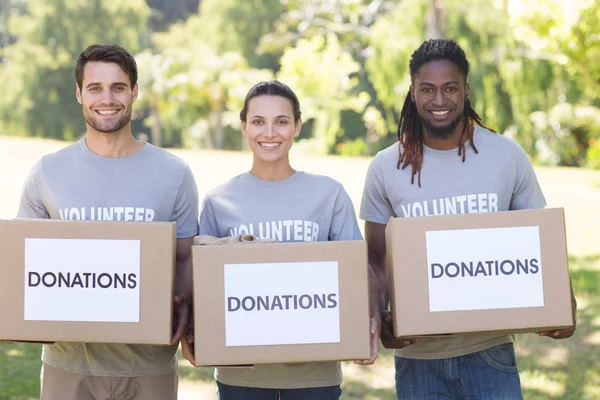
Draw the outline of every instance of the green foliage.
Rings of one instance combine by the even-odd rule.
[[[367,144],[363,138],[359,138],[352,140],[347,140],[337,145],[337,153],[342,156],[363,156],[367,154],[368,148]]]
[[[370,99],[366,92],[359,93],[354,96],[349,96],[357,86],[358,79],[351,75],[359,70],[359,65],[353,60],[349,54],[343,51],[335,34],[326,37],[316,36],[309,40],[303,39],[298,42],[295,48],[287,49],[281,59],[281,69],[277,77],[281,81],[293,88],[300,99],[303,118],[314,120],[313,139],[316,143],[315,148],[318,153],[325,154],[333,151],[338,137],[344,133],[340,131],[341,120],[341,111],[346,110],[353,110],[361,113]]]
[[[277,50],[282,51],[290,47],[294,47],[299,40],[320,36],[336,35],[343,48],[357,58],[361,58],[368,45],[367,38],[370,28],[376,20],[394,7],[397,1],[389,0],[366,0],[344,1],[314,0],[288,0],[283,3],[285,8],[275,26],[274,32],[267,34],[263,39],[263,45],[266,50]]]
[[[412,53],[425,39],[425,27],[422,22],[425,17],[427,6],[427,0],[417,0],[413,1],[404,1],[391,12],[379,18],[370,31],[369,38],[371,53],[365,63],[365,68],[377,94],[377,99],[381,104],[386,116],[387,126],[390,132],[395,132],[399,114],[410,86],[409,61]]]
[[[278,70],[278,60],[283,51],[277,51],[266,53],[260,46],[261,39],[273,31],[276,22],[283,12],[283,4],[278,0],[202,0],[200,8],[200,15],[188,20],[188,25],[194,25],[190,29],[196,33],[194,37],[206,44],[218,54],[233,51],[241,54],[251,67],[260,69],[265,68]]]
[[[146,52],[140,54],[141,104],[152,111],[146,121],[152,130],[158,125],[162,144],[166,146],[185,146],[224,149],[241,149],[239,121],[239,111],[242,107],[245,95],[250,86],[259,81],[272,79],[273,75],[269,70],[251,69],[241,54],[232,51],[219,54],[204,43],[187,40],[198,28],[193,20],[183,24],[175,24],[168,33],[155,35],[156,53]]]
[[[595,150],[588,151],[589,144],[595,144],[595,138],[600,137],[600,109],[590,106],[576,106],[566,103],[560,103],[551,108],[548,112],[539,111],[532,113],[530,117],[532,121],[536,140],[535,144],[540,162],[549,165],[583,166],[587,163],[594,164]]]
[[[0,49],[13,43],[17,39],[9,32],[9,23],[11,16],[24,14],[27,0],[0,0]],[[2,57],[0,53],[0,63],[2,63]]]
[[[521,2],[510,2],[509,12],[511,19],[511,29],[521,57],[521,65],[517,61],[514,72],[517,78],[513,82],[512,98],[519,102],[520,116],[536,111],[548,114],[547,119],[560,120],[559,110],[569,108],[560,104],[564,102],[584,108],[587,104],[598,105],[597,94],[600,89],[600,37],[597,33],[600,22],[600,0],[581,0],[570,2],[565,2],[558,0],[526,0]],[[534,139],[536,150],[543,149],[549,150],[555,163],[580,166],[585,164],[585,155],[589,145],[586,139],[593,132],[583,131],[594,126],[588,122],[565,121],[553,132],[546,130],[547,137],[537,129]],[[574,137],[557,139],[563,131]],[[532,125],[520,118],[519,122],[526,128]],[[566,113],[579,118],[576,112],[572,110]],[[525,137],[523,142],[531,143],[531,137]],[[540,154],[541,159],[548,158]]]
[[[518,40],[529,44],[530,57],[549,59],[561,66],[574,78],[579,82],[582,96],[595,99],[600,89],[600,36],[597,29],[600,24],[600,0],[581,0],[566,2],[559,0],[526,0],[518,3],[514,2],[513,13],[517,21],[515,36]]]
[[[587,166],[594,169],[600,169],[600,136],[595,137],[597,138],[590,139],[589,143],[589,147],[587,151]]]
[[[86,130],[79,104],[75,102],[73,72],[76,57],[90,42],[118,43],[139,56],[141,97],[135,107],[134,134],[147,133],[156,145],[242,149],[238,113],[245,93],[256,81],[278,77],[299,93],[305,121],[299,146],[320,153],[356,152],[363,142],[369,155],[395,142],[399,114],[410,84],[408,65],[412,52],[428,37],[449,37],[463,46],[471,65],[469,79],[472,104],[487,125],[516,139],[533,156],[547,164],[595,166],[596,152],[590,140],[597,138],[595,125],[578,113],[600,107],[597,94],[600,88],[600,0],[473,0],[467,4],[460,0],[366,0],[344,1],[312,0],[173,0],[52,0],[0,0],[0,82],[4,89],[0,102],[0,132],[74,140]]]
[[[370,108],[380,108],[376,92],[365,69],[365,63],[369,58],[372,51],[369,42],[370,31],[377,20],[383,17],[397,5],[398,1],[382,0],[335,1],[317,0],[294,0],[283,2],[285,10],[275,25],[273,32],[265,35],[261,41],[262,51],[278,53],[297,46],[304,41],[309,41],[316,37],[333,38],[339,47],[339,52],[356,63],[357,69],[348,78],[355,80],[356,84],[353,90],[344,95],[348,97],[360,96],[360,101],[366,101]],[[361,111],[357,113],[351,109],[341,109],[336,116],[334,111],[327,120],[341,119],[337,134],[329,133],[331,139],[327,145],[313,143],[305,146],[312,151],[322,152],[327,146],[327,151],[336,152],[340,143],[362,137],[369,143],[373,140],[373,136],[367,137],[371,131],[367,126],[360,122],[353,122],[364,113],[365,107],[360,106]],[[381,110],[376,113],[371,113],[371,117],[383,118]],[[320,121],[315,121],[318,135]],[[369,150],[373,147],[369,144]],[[378,145],[386,142],[382,141]]]

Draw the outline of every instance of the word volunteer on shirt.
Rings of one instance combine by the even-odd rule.
[[[112,206],[110,207],[76,207],[61,209],[59,209],[60,218],[64,220],[79,220],[102,221],[128,221],[151,222],[154,220],[155,215],[155,211],[150,208],[127,206]]]
[[[494,193],[479,193],[477,194],[469,194],[414,202],[409,204],[402,204],[401,208],[404,217],[413,217],[445,215],[473,213],[498,212],[498,195]]]
[[[319,226],[318,222],[303,220],[281,220],[279,221],[271,221],[259,222],[256,227],[254,223],[242,224],[229,230],[229,235],[234,236],[241,234],[251,234],[261,239],[269,238],[281,242],[301,241],[308,242],[316,242],[318,238]]]

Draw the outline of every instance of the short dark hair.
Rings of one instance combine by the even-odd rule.
[[[248,92],[245,98],[243,108],[240,113],[240,120],[246,122],[249,104],[253,98],[263,95],[271,95],[284,97],[292,103],[294,118],[294,122],[298,122],[301,117],[300,105],[297,97],[293,90],[286,85],[276,80],[270,81],[262,81],[254,85]]]
[[[138,74],[136,61],[132,55],[125,49],[117,45],[105,45],[95,44],[87,47],[78,57],[75,70],[75,76],[78,87],[81,89],[83,81],[84,69],[86,63],[91,61],[94,62],[99,62],[114,63],[118,64],[123,71],[128,74],[131,86],[133,88],[137,82]]]
[[[409,68],[412,79],[418,74],[420,69],[423,65],[433,61],[444,60],[450,61],[457,66],[464,76],[466,82],[469,71],[469,63],[463,50],[455,41],[448,39],[431,39],[422,43],[418,49],[414,51],[409,62]]]

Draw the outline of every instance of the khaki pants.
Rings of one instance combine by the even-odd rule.
[[[41,375],[41,400],[107,400],[111,399],[130,400],[177,400],[178,371],[159,376],[129,377],[102,377],[79,375],[56,369],[43,363]]]

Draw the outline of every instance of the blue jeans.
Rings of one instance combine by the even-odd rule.
[[[342,392],[340,386],[322,387],[299,389],[269,389],[246,387],[236,386],[232,386],[217,382],[218,390],[218,396],[220,400],[338,400]]]
[[[447,359],[431,360],[420,360],[395,357],[396,375],[396,388],[397,400],[522,400],[522,395],[520,381],[513,344],[508,343],[500,345],[475,353]]]

